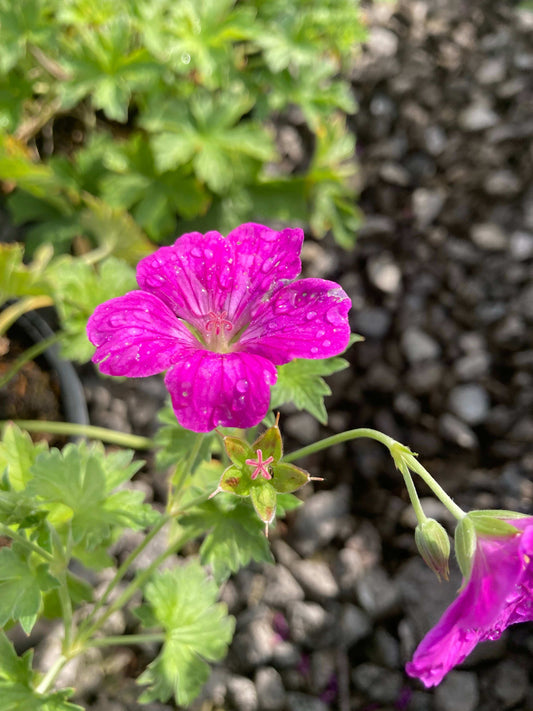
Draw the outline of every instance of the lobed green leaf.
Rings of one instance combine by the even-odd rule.
[[[278,380],[272,389],[271,396],[270,409],[274,410],[286,402],[292,402],[300,409],[305,409],[323,424],[327,424],[327,413],[324,403],[324,397],[331,394],[331,390],[322,377],[345,369],[349,364],[345,359],[337,357],[319,360],[296,359],[284,365],[278,367]]]
[[[216,602],[219,588],[213,580],[209,580],[205,572],[198,562],[193,561],[185,566],[157,573],[145,587],[145,597],[150,608],[149,613],[141,616],[146,620],[153,621],[165,629],[165,640],[161,652],[138,679],[138,683],[150,686],[142,695],[140,700],[145,703],[155,700],[167,701],[172,696],[178,705],[187,706],[196,697],[209,675],[209,667],[207,662],[219,660],[225,655],[234,630],[234,619],[228,616],[226,606]]]

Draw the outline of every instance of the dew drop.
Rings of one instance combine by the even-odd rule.
[[[248,389],[249,388],[249,384],[248,380],[244,379],[241,379],[237,381],[236,386],[235,385],[236,389],[239,393],[245,393]]]
[[[326,339],[322,342],[322,346],[327,348],[328,347],[331,345],[331,341]]]
[[[203,254],[202,250],[198,247],[196,246],[191,249],[191,255],[197,258],[201,258],[203,255]]]
[[[275,305],[274,309],[276,313],[283,313],[287,311],[289,307],[289,303],[282,301],[278,301]]]
[[[334,324],[338,324],[339,322],[339,316],[338,312],[336,308],[331,308],[327,311],[326,315],[326,319],[329,323]]]
[[[309,311],[308,313],[307,311],[306,318],[307,320],[311,320],[315,318],[317,315],[318,314],[314,311]]]
[[[318,339],[324,336],[325,335],[325,331],[323,330],[319,330],[316,335]]]
[[[208,259],[212,259],[214,255],[213,251],[211,249],[207,248],[205,248],[204,251],[204,256]]]
[[[185,52],[181,54],[181,61],[185,64],[189,64],[191,60],[191,55]]]
[[[315,354],[318,353],[318,349],[317,347],[313,347],[310,349],[311,353]]]

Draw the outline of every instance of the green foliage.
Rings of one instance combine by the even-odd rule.
[[[349,364],[345,359],[337,357],[319,360],[296,359],[278,368],[278,379],[272,390],[270,408],[274,410],[286,402],[292,402],[300,409],[305,409],[323,424],[327,424],[327,413],[324,403],[324,397],[331,394],[331,390],[322,377],[345,369]]]
[[[31,665],[33,650],[28,650],[22,657],[18,657],[11,643],[2,631],[0,631],[0,694],[2,711],[84,711],[80,706],[71,703],[67,700],[73,694],[73,689],[66,689],[49,694],[38,694],[33,691],[32,686],[36,675],[32,671]]]
[[[146,248],[144,232],[157,242],[168,242],[177,228],[230,229],[246,219],[282,219],[306,225],[319,237],[331,230],[342,245],[352,245],[359,219],[354,203],[353,170],[354,146],[342,117],[356,109],[350,86],[343,74],[364,34],[359,8],[353,0],[178,0],[106,0],[95,7],[87,0],[0,0],[0,23],[3,41],[0,62],[0,177],[16,188],[8,199],[16,221],[26,226],[31,248],[47,240],[59,251],[68,251],[73,241],[83,236],[97,245],[110,223],[116,235],[125,229],[129,211],[136,224],[130,223],[132,238],[138,247]],[[316,143],[310,167],[298,174],[286,170],[275,146],[273,126],[288,123],[288,110],[295,106],[299,108]],[[344,146],[335,159],[331,154],[331,144]],[[124,236],[112,248],[125,250]],[[61,115],[62,131],[55,130]]]
[[[199,438],[201,438],[201,444],[194,462],[190,462],[190,468],[193,472],[201,461],[209,461],[215,435],[211,433],[206,435],[195,433],[182,427],[177,421],[172,406],[168,404],[157,413],[160,426],[154,437],[154,444],[157,449],[156,458],[156,464],[161,470],[175,465],[190,454]]]
[[[42,563],[36,566],[19,546],[11,548],[3,547],[0,551],[0,627],[4,626],[10,619],[18,620],[25,632],[29,634],[35,623],[41,604],[41,593],[59,585],[58,581],[48,573],[46,564]]]
[[[272,555],[263,531],[263,525],[249,504],[227,494],[218,494],[216,498],[204,503],[180,519],[180,525],[191,538],[207,533],[200,548],[201,563],[211,566],[216,582],[220,583],[227,579],[231,573],[236,571],[253,560],[260,562],[272,562]]]
[[[2,243],[0,247],[0,306],[9,299],[33,295],[50,293],[51,289],[45,278],[44,271],[51,254],[49,249],[43,247],[35,257],[34,261],[28,266],[23,263],[24,250],[22,244]]]
[[[113,257],[108,257],[99,264],[98,272],[88,263],[65,256],[56,260],[48,269],[48,275],[54,286],[54,296],[64,334],[62,341],[62,350],[65,357],[83,362],[90,360],[95,348],[89,341],[86,334],[87,320],[99,304],[137,288],[134,270],[123,261]]]
[[[47,449],[45,442],[34,443],[28,433],[11,423],[4,428],[0,445],[0,473],[3,478],[3,484],[7,485],[13,492],[22,492],[31,477],[30,470],[38,455]]]
[[[143,503],[144,493],[124,488],[115,492],[118,486],[129,480],[140,467],[142,462],[131,462],[133,452],[124,450],[105,455],[102,448],[68,444],[61,452],[55,449],[39,454],[31,470],[32,477],[27,488],[28,494],[35,497],[48,512],[48,519],[60,532],[67,528],[75,545],[81,545],[89,551],[101,543],[109,541],[113,532],[126,526],[135,529],[142,529],[156,522],[158,515],[152,507]]]
[[[156,574],[145,588],[145,597],[149,605],[137,611],[145,626],[162,626],[165,631],[165,640],[161,652],[137,681],[150,687],[142,694],[140,701],[147,703],[156,700],[166,701],[173,696],[178,705],[187,706],[194,699],[209,676],[208,661],[217,661],[225,655],[234,630],[234,620],[227,615],[226,605],[216,602],[219,588],[214,581],[208,579],[204,570],[196,561],[185,566]]]

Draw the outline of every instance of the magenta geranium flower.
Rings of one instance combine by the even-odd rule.
[[[197,432],[209,431],[218,426],[250,427],[259,423],[268,411],[270,388],[277,380],[276,366],[298,358],[324,358],[339,354],[347,347],[350,332],[347,315],[351,302],[338,283],[312,278],[293,281],[301,272],[300,251],[304,235],[300,229],[285,229],[279,232],[258,224],[249,223],[236,228],[225,238],[217,232],[184,234],[173,246],[161,248],[138,263],[137,278],[140,289],[101,304],[89,319],[87,330],[89,340],[97,347],[92,361],[99,363],[101,371],[109,375],[143,377],[166,371],[165,380],[178,421],[183,426]]]
[[[524,517],[506,521],[520,531],[516,535],[499,538],[478,536],[470,578],[456,599],[447,610],[433,629],[427,634],[418,647],[411,662],[406,665],[406,671],[410,676],[420,678],[426,687],[436,686],[452,668],[463,661],[479,642],[497,639],[510,624],[533,620],[533,517]]]

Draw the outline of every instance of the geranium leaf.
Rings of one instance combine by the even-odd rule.
[[[36,676],[32,671],[32,662],[33,650],[29,650],[19,657],[13,646],[4,633],[0,630],[0,695],[2,711],[84,711],[80,706],[70,703],[66,700],[72,695],[74,689],[65,689],[45,695],[35,693],[32,688]]]
[[[126,526],[136,529],[141,529],[155,522],[159,514],[149,505],[143,504],[143,492],[126,489],[113,492],[118,483],[132,476],[143,463],[139,462],[129,465],[133,452],[106,456],[101,448],[69,444],[61,451],[54,449],[39,456],[31,468],[32,478],[28,485],[28,493],[36,497],[47,508],[49,520],[60,529],[70,524],[74,544],[82,544],[88,550],[94,549],[100,542],[107,540],[114,530],[119,530]]]
[[[211,566],[215,580],[220,583],[227,579],[231,573],[235,572],[253,560],[260,562],[272,562],[272,555],[263,531],[263,527],[255,512],[248,502],[228,494],[220,493],[213,499],[206,502],[180,520],[180,524],[194,537],[208,531],[200,549],[201,563]]]
[[[8,299],[39,294],[49,294],[51,290],[46,278],[45,270],[47,262],[51,255],[51,250],[41,250],[41,257],[36,259],[28,266],[23,263],[24,247],[19,244],[0,244],[0,306]]]
[[[195,461],[191,463],[191,470],[201,462],[209,460],[215,436],[214,434],[199,434],[183,428],[177,421],[176,416],[171,406],[168,404],[157,413],[160,426],[154,437],[154,444],[157,449],[156,456],[156,464],[159,469],[164,469],[170,466],[175,465],[187,455],[195,445],[200,436],[202,441]]]
[[[65,335],[62,341],[63,356],[83,362],[88,361],[94,352],[94,347],[89,341],[86,334],[87,320],[99,304],[111,298],[122,295],[137,288],[134,270],[125,262],[114,257],[109,257],[101,262],[98,272],[90,265],[67,256],[56,260],[51,270],[51,276],[54,281],[56,303]]]
[[[209,675],[209,662],[219,660],[225,655],[234,630],[234,619],[228,616],[226,606],[216,602],[219,588],[214,581],[208,579],[205,572],[198,562],[192,562],[185,566],[156,574],[144,589],[151,615],[143,615],[144,619],[151,618],[165,629],[165,640],[161,652],[137,681],[150,687],[141,696],[141,702],[147,703],[156,700],[166,701],[172,696],[180,706],[188,706],[197,695]]]
[[[327,414],[324,402],[324,397],[331,394],[331,390],[321,376],[326,376],[344,369],[349,365],[345,359],[337,357],[319,360],[296,359],[284,365],[278,367],[278,379],[272,390],[270,408],[274,409],[287,402],[291,401],[300,409],[306,410],[323,424],[327,424]]]
[[[0,474],[5,473],[11,489],[22,492],[30,478],[29,470],[38,455],[47,449],[46,443],[42,442],[34,443],[29,434],[10,422],[5,426],[0,444]]]
[[[41,604],[41,593],[59,585],[58,581],[48,573],[44,564],[33,567],[28,559],[19,549],[4,547],[0,551],[0,626],[2,627],[11,619],[19,621],[25,632],[29,634],[35,623]]]

